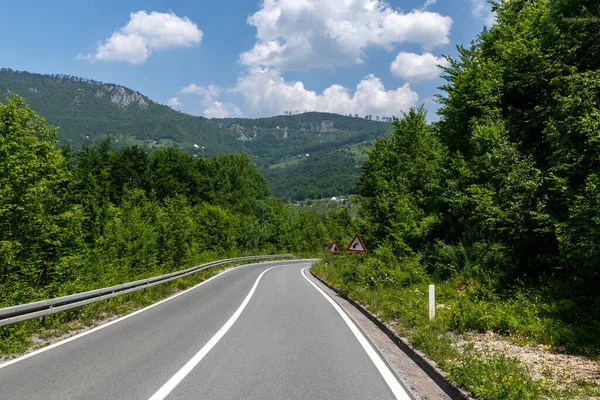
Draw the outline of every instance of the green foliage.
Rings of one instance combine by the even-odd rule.
[[[346,150],[320,151],[312,154],[308,157],[297,159],[298,163],[279,168],[269,168],[264,171],[265,175],[271,183],[273,194],[280,198],[296,200],[329,198],[342,195],[355,193],[356,177],[359,173],[360,161]]]
[[[412,109],[400,120],[394,119],[395,130],[391,136],[391,140],[386,137],[377,139],[374,150],[370,151],[363,167],[363,174],[359,179],[358,191],[361,198],[364,222],[369,230],[368,240],[383,242],[389,241],[398,254],[408,255],[424,246],[439,223],[437,199],[439,192],[444,156],[442,148],[426,123],[426,111],[422,108]]]
[[[0,305],[27,299],[36,292],[46,296],[54,294],[61,282],[69,280],[71,271],[65,264],[65,258],[74,257],[81,244],[81,213],[79,208],[68,202],[70,174],[63,153],[55,148],[55,129],[47,126],[20,98],[13,96],[6,105],[0,104],[0,252],[1,268]],[[12,292],[11,287],[23,288]]]
[[[541,338],[545,329],[553,335],[542,340],[584,347],[585,343],[572,338],[573,326],[579,323],[588,333],[600,319],[600,298],[596,289],[600,281],[597,263],[600,256],[600,146],[600,79],[598,59],[590,56],[587,51],[597,55],[600,34],[597,3],[581,0],[511,0],[495,3],[499,24],[482,32],[470,48],[459,48],[459,56],[445,70],[444,96],[440,96],[440,122],[427,126],[424,109],[413,109],[394,122],[392,137],[379,138],[365,161],[358,187],[361,210],[359,223],[368,242],[395,255],[397,265],[411,265],[411,259],[440,281],[458,279],[466,284],[472,300],[464,300],[452,326],[459,330],[493,330],[506,334],[515,330]],[[518,297],[509,298],[526,287],[543,294],[548,305],[543,312]],[[378,277],[385,257],[375,251],[377,261],[369,259],[365,269]],[[554,305],[572,302],[577,313],[562,315]],[[511,315],[527,305],[532,314]],[[408,283],[400,280],[393,284],[400,288]],[[355,283],[364,284],[359,274]]]
[[[16,93],[25,98],[32,108],[51,123],[61,127],[58,138],[62,144],[72,147],[75,151],[101,143],[107,139],[117,148],[129,147],[128,153],[119,154],[121,165],[114,164],[121,174],[120,179],[128,179],[126,173],[132,172],[130,183],[136,185],[144,180],[133,167],[144,162],[142,152],[173,148],[201,158],[222,154],[246,152],[249,157],[268,178],[275,196],[285,199],[301,200],[353,194],[357,169],[364,157],[359,147],[371,147],[374,139],[390,129],[390,125],[386,123],[328,113],[311,112],[294,115],[254,119],[209,119],[188,115],[156,103],[136,92],[118,85],[107,84],[65,75],[44,75],[0,69],[0,93]],[[112,193],[111,196],[119,196],[123,193]]]
[[[478,398],[494,400],[507,399],[542,399],[547,397],[541,391],[541,387],[529,377],[518,359],[508,357],[503,354],[482,358],[471,352],[468,352],[460,358],[456,364],[449,364],[449,374],[451,378]]]
[[[449,374],[452,381],[482,399],[542,398],[552,392],[540,382],[533,381],[519,360],[501,355],[482,355],[469,346],[460,349],[449,330],[477,330],[477,323],[484,323],[480,327],[485,330],[499,328],[493,324],[512,326],[511,334],[521,334],[529,340],[543,340],[548,337],[544,329],[551,328],[554,321],[545,321],[540,318],[545,305],[540,305],[540,299],[528,299],[521,293],[516,293],[513,300],[506,302],[498,298],[485,301],[478,300],[480,288],[472,281],[463,291],[457,290],[458,282],[449,282],[436,285],[436,300],[442,307],[436,310],[435,322],[428,321],[428,308],[427,283],[417,283],[405,286],[400,291],[398,286],[366,285],[360,281],[360,276],[372,268],[374,258],[362,260],[357,269],[350,257],[336,256],[314,265],[311,270],[336,288],[343,294],[368,307],[369,311],[391,324],[403,336],[407,337],[411,345],[425,353]],[[453,325],[458,321],[465,325],[459,328]],[[568,332],[557,328],[553,332]]]
[[[86,79],[63,75],[44,75],[0,69],[0,93],[13,92],[25,98],[34,110],[53,124],[61,127],[59,138],[62,143],[78,150],[85,146],[98,144],[108,137],[119,147],[134,145],[140,145],[145,149],[173,147],[186,150],[191,155],[195,143],[206,147],[207,156],[226,152],[238,152],[243,150],[242,143],[233,135],[204,118],[178,112],[165,105],[158,104],[137,92],[115,84],[104,84]]]
[[[453,363],[460,355],[460,354],[448,334],[434,324],[425,324],[415,328],[411,333],[410,342],[414,347],[422,351],[443,368],[453,367]],[[457,369],[462,372],[461,368]]]
[[[115,151],[108,140],[74,153],[56,147],[56,129],[50,127],[26,105],[23,99],[15,95],[5,104],[0,104],[0,307],[104,287],[182,269],[203,260],[250,254],[289,252],[311,254],[321,249],[322,240],[328,235],[323,220],[308,208],[297,209],[271,197],[268,183],[246,154],[236,154],[200,159],[171,148],[158,150],[149,155],[139,146],[123,147]],[[21,342],[22,333],[11,328],[0,333]]]

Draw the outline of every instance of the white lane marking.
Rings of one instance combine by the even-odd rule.
[[[174,390],[178,385],[210,351],[222,338],[233,325],[239,317],[251,299],[263,275],[272,269],[282,267],[284,266],[274,266],[262,272],[257,279],[246,297],[234,314],[230,318],[215,334],[187,363],[156,392],[149,400],[162,400],[166,398],[172,390]]]
[[[306,276],[305,271],[309,268],[305,268],[301,271],[303,276],[313,287],[317,289],[334,308],[340,315],[357,339],[386,382],[396,398],[396,399],[409,400],[413,400],[399,382],[395,376],[390,370],[386,364],[379,355],[373,348],[370,343],[354,323],[335,301],[312,281]]]
[[[57,347],[107,327],[134,316],[175,298],[195,289],[218,277],[222,276],[226,273],[233,270],[253,265],[280,262],[282,261],[273,261],[271,262],[248,264],[237,267],[224,270],[216,275],[186,290],[177,293],[165,299],[119,318],[76,335],[34,351],[12,360],[6,362],[0,365],[0,369],[34,356]]]

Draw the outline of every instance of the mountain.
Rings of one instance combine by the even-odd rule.
[[[103,83],[87,79],[65,75],[43,75],[4,68],[0,70],[0,95],[7,96],[14,92],[25,98],[28,104],[49,122],[59,128],[58,138],[63,145],[69,145],[76,151],[83,147],[96,144],[109,137],[116,148],[137,144],[148,151],[173,146],[194,155],[194,143],[203,148],[197,156],[201,157],[234,152],[246,152],[270,181],[274,195],[285,199],[302,200],[306,198],[319,198],[352,193],[356,175],[364,157],[362,149],[371,147],[375,138],[392,130],[390,124],[366,119],[335,114],[314,112],[255,119],[209,119],[183,113],[157,103],[140,93],[119,85]]]
[[[26,99],[27,103],[50,123],[60,128],[58,138],[62,144],[70,145],[76,150],[85,145],[91,145],[110,137],[118,147],[137,144],[150,149],[166,146],[172,142],[175,147],[191,149],[194,143],[201,141],[205,148],[210,149],[211,154],[243,151],[242,143],[227,131],[218,128],[207,119],[178,112],[165,105],[161,105],[136,92],[119,85],[107,84],[81,78],[64,75],[44,75],[0,69],[0,94],[8,96],[11,92],[15,92]]]

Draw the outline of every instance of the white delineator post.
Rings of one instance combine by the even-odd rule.
[[[429,284],[429,320],[433,320],[435,316],[435,285],[431,284],[430,286]]]

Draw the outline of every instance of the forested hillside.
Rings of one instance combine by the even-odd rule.
[[[356,269],[352,259],[332,258],[333,268],[317,268],[322,276],[390,322],[449,372],[452,379],[480,398],[500,399],[535,398],[596,398],[600,393],[597,379],[577,380],[549,364],[527,364],[485,345],[469,347],[474,334],[487,332],[487,343],[499,334],[507,342],[543,344],[542,348],[558,353],[573,352],[596,356],[600,353],[600,174],[600,2],[588,0],[509,0],[496,3],[497,25],[483,31],[470,47],[459,47],[460,54],[445,71],[439,123],[428,126],[424,109],[414,109],[394,122],[394,133],[378,140],[369,153],[358,186],[361,217],[354,221],[364,234],[365,244],[373,253]],[[427,320],[426,284],[436,282],[439,308],[434,323]],[[348,241],[350,236],[334,238]]]
[[[57,137],[61,144],[69,145],[76,152],[83,147],[98,144],[109,138],[116,149],[136,145],[148,152],[160,149],[174,148],[199,157],[209,157],[214,155],[246,152],[250,158],[269,179],[275,196],[286,199],[302,200],[314,196],[324,197],[352,193],[356,182],[354,176],[364,157],[359,148],[370,148],[375,138],[391,130],[390,124],[355,116],[353,117],[315,112],[256,119],[209,119],[188,115],[156,103],[139,93],[118,85],[102,83],[77,77],[61,75],[44,75],[14,71],[5,68],[0,70],[0,95],[4,98],[14,92],[25,98],[28,104],[51,124],[60,127]],[[341,159],[348,176],[339,177],[335,186],[329,185],[324,170],[335,171]],[[305,190],[307,184],[311,189]]]
[[[365,157],[364,150],[372,147],[375,139],[391,129],[390,124],[368,120],[364,118],[342,116],[335,114],[310,112],[294,115],[255,119],[214,119],[210,121],[236,134],[244,143],[244,149],[269,180],[274,195],[279,198],[298,200],[321,198],[355,193],[356,180]]]
[[[172,147],[181,149],[189,153],[193,150],[193,143],[201,143],[206,147],[208,155],[243,151],[241,144],[234,136],[210,123],[207,119],[177,112],[167,106],[158,104],[139,93],[118,85],[102,83],[81,78],[63,75],[44,75],[1,69],[0,74],[0,91],[3,99],[14,92],[25,98],[30,107],[50,123],[60,128],[58,136],[59,141],[78,151],[82,146],[96,144],[110,137],[116,148],[136,144],[148,149]]]
[[[297,209],[271,197],[267,181],[245,154],[216,156],[206,159],[196,159],[176,149],[157,150],[149,155],[141,148],[134,146],[113,150],[108,140],[74,154],[69,148],[56,148],[56,130],[48,126],[16,95],[5,104],[0,104],[0,307],[23,303],[111,285],[181,269],[203,259],[217,259],[236,255],[287,252],[309,252],[320,249],[327,227],[307,209]],[[0,329],[0,336],[11,331]]]

